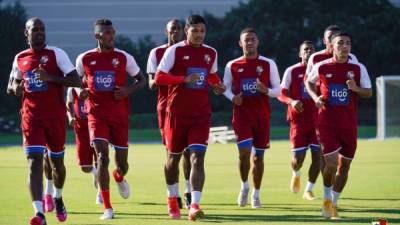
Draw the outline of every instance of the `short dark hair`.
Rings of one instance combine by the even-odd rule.
[[[113,25],[111,20],[109,19],[102,18],[104,19],[100,19],[96,20],[95,25],[95,30],[96,34],[98,32],[100,32],[99,27],[102,26],[111,26]]]
[[[202,16],[195,14],[196,15],[191,15],[186,19],[186,23],[185,26],[188,27],[195,24],[203,23],[204,25],[206,24],[204,18]]]
[[[349,33],[342,31],[338,32],[333,33],[331,37],[330,36],[330,41],[332,42],[334,38],[338,37],[339,36],[346,36],[350,38],[350,40],[352,39],[351,35]]]
[[[341,29],[338,25],[334,24],[333,25],[329,25],[329,26],[325,28],[324,33],[328,31],[335,32],[336,31],[340,31]]]
[[[314,46],[314,43],[312,41],[308,40],[304,40],[300,45],[299,48],[301,51],[301,47],[304,45],[310,45]]]
[[[251,27],[247,27],[241,30],[243,31],[240,32],[240,36],[239,37],[243,36],[242,35],[242,34],[249,33],[253,33],[257,35],[257,33],[255,29]]]

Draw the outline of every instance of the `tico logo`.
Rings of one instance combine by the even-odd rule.
[[[113,91],[115,87],[115,72],[113,71],[96,71],[94,75],[95,75],[94,78],[95,90],[98,91]]]
[[[28,84],[28,91],[30,92],[34,92],[47,91],[48,87],[47,82],[43,81],[37,78],[39,77],[31,71],[28,71],[26,74],[27,77],[26,80]]]
[[[254,96],[258,95],[257,88],[256,78],[247,78],[249,79],[244,79],[240,80],[240,87],[242,94],[243,92],[243,96]]]
[[[329,103],[332,105],[347,105],[349,102],[349,94],[348,90],[346,86],[342,84],[330,84],[329,87]]]

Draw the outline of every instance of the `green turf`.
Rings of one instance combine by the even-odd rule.
[[[400,151],[400,140],[392,140],[383,142],[362,140],[359,144],[356,159],[352,165],[348,184],[339,202],[340,208],[339,214],[344,218],[339,221],[330,221],[323,219],[320,215],[320,210],[322,190],[321,176],[318,180],[315,191],[319,199],[314,201],[303,201],[300,194],[293,194],[288,191],[288,186],[291,173],[289,166],[290,157],[288,141],[272,141],[270,151],[265,155],[266,159],[265,174],[262,186],[261,197],[263,208],[255,211],[249,207],[243,208],[236,207],[236,198],[240,185],[237,168],[237,151],[235,145],[231,144],[226,145],[218,144],[210,145],[206,158],[206,182],[201,203],[207,218],[200,224],[278,224],[282,225],[297,224],[370,224],[373,218],[387,218],[390,224],[400,223]],[[161,145],[131,145],[129,158],[130,168],[127,178],[130,183],[133,194],[128,200],[121,199],[118,195],[114,182],[111,183],[111,197],[116,216],[114,220],[105,222],[98,219],[103,209],[95,203],[95,190],[92,185],[91,175],[81,173],[75,163],[73,146],[67,146],[66,155],[67,177],[64,193],[64,199],[69,213],[67,222],[62,224],[81,224],[85,225],[104,224],[188,224],[186,218],[187,212],[183,209],[183,218],[179,221],[171,221],[166,214],[166,193],[163,175],[163,164],[165,153]],[[22,150],[18,147],[1,147],[0,155],[0,224],[27,224],[29,218],[33,212],[26,185],[27,173],[27,164]],[[58,224],[53,213],[47,214],[48,224]],[[303,188],[306,182],[306,176],[302,177]],[[304,164],[309,165],[309,156]],[[306,168],[303,168],[303,174],[306,175]]]

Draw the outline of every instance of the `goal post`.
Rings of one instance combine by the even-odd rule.
[[[384,75],[376,78],[376,84],[377,108],[377,139],[382,140],[389,138],[400,138],[400,76],[396,75]]]

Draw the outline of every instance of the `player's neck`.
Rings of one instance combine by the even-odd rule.
[[[180,41],[175,42],[174,40],[168,40],[168,41],[167,45],[170,46],[171,46],[178,43]]]
[[[344,63],[348,61],[348,55],[342,56],[341,56],[334,54],[334,58],[337,63]]]
[[[199,44],[191,42],[188,40],[185,42],[190,46],[196,48],[197,48],[201,47],[203,43]]]
[[[244,57],[247,59],[256,59],[258,56],[258,52],[254,52],[252,53],[244,53]]]
[[[41,50],[45,47],[45,44],[36,45],[30,44],[30,48],[34,51],[37,52]]]
[[[307,61],[309,60],[306,59],[302,59],[301,64],[303,65],[307,65]]]
[[[102,53],[107,53],[113,51],[114,48],[106,48],[99,45],[98,47],[98,51]]]

